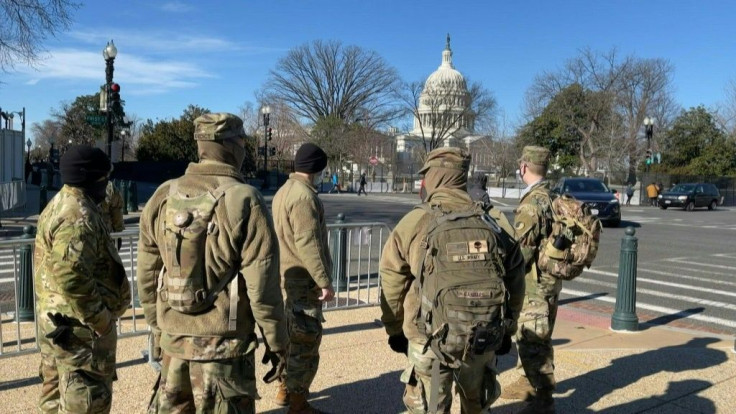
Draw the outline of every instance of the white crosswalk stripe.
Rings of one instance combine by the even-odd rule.
[[[736,253],[714,253],[697,256],[667,258],[638,265],[636,281],[636,308],[676,319],[688,319],[699,322],[707,329],[712,328],[718,331],[726,331],[736,327],[736,280],[733,276],[736,272]],[[564,283],[562,293],[563,299],[570,298],[574,304],[576,298],[603,303],[607,307],[616,303],[618,269],[611,266],[607,268],[595,268],[588,269],[574,281]]]

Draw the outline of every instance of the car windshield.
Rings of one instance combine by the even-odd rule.
[[[601,193],[605,193],[610,192],[607,188],[601,181],[593,180],[568,180],[564,182],[563,192],[570,192],[574,193],[578,192]]]
[[[675,186],[669,191],[676,193],[688,193],[694,191],[695,185],[696,184],[679,184]]]

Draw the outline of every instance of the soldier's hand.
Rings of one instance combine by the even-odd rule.
[[[512,343],[511,336],[511,335],[506,334],[508,335],[504,335],[501,345],[497,351],[496,350],[496,355],[505,355],[509,353],[511,348]]]
[[[68,344],[73,333],[70,319],[64,315],[57,313],[53,314],[49,312],[47,316],[56,327],[53,331],[52,331],[44,336],[50,339],[54,345],[61,346]]]
[[[264,383],[270,383],[280,378],[285,368],[286,362],[285,354],[282,352],[274,352],[267,349],[264,353],[264,356],[261,363],[267,364],[270,362],[272,365],[271,371],[270,369],[263,378]]]
[[[327,288],[321,288],[322,294],[318,299],[322,301],[327,302],[333,299],[334,297],[334,290],[331,285]]]
[[[408,355],[408,340],[403,333],[394,335],[388,337],[388,343],[390,347],[394,352],[401,353]]]

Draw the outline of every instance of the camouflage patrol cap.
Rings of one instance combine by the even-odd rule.
[[[526,162],[542,166],[546,166],[549,162],[550,152],[549,150],[543,147],[539,146],[525,146],[522,151],[521,157],[517,162]]]
[[[194,139],[204,141],[215,141],[224,140],[230,138],[245,138],[245,133],[243,127],[243,122],[238,116],[228,113],[210,113],[198,117],[194,121],[195,132],[194,133]]]
[[[433,150],[428,154],[427,159],[423,167],[419,170],[418,174],[425,174],[431,167],[454,169],[462,171],[469,171],[470,157],[464,150],[459,148],[447,147],[446,147]]]

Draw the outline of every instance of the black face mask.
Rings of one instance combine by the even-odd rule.
[[[85,194],[92,198],[95,203],[98,204],[105,200],[106,195],[106,191],[108,180],[106,179],[104,180],[95,182],[87,185],[83,187]]]

